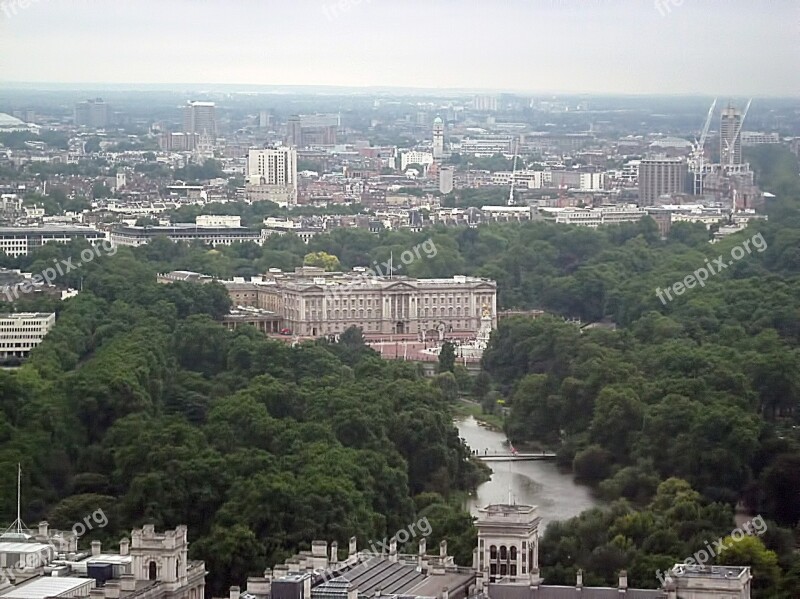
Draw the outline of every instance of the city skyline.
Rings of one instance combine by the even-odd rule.
[[[800,82],[791,69],[800,57],[800,7],[789,0],[772,2],[768,13],[745,2],[658,0],[633,6],[620,0],[542,0],[533,3],[513,0],[491,11],[446,0],[433,3],[411,0],[400,9],[381,0],[327,2],[303,0],[287,5],[272,1],[239,0],[233,7],[214,0],[201,4],[180,0],[164,5],[142,0],[133,5],[110,5],[99,0],[30,0],[24,9],[17,0],[5,0],[0,7],[0,71],[3,82],[167,86],[183,85],[298,86],[365,88],[452,89],[544,93],[794,96],[800,94]],[[175,31],[182,26],[193,32],[176,43]],[[236,26],[223,27],[228,17]]]

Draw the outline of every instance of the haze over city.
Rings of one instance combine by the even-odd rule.
[[[651,94],[722,94],[784,96],[800,93],[796,67],[800,60],[800,2],[777,0],[765,3],[742,0],[644,0],[506,0],[501,2],[350,0],[202,0],[136,0],[3,0],[0,4],[0,78],[6,82],[105,84],[210,84],[372,86],[481,89],[503,91]]]
[[[0,0],[0,599],[800,599],[800,77],[800,0]]]

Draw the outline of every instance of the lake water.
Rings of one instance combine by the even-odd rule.
[[[588,487],[575,483],[572,474],[561,472],[553,461],[515,461],[511,462],[486,462],[492,470],[491,480],[484,482],[470,498],[467,507],[473,515],[477,515],[477,509],[492,503],[508,503],[510,491],[513,503],[536,505],[542,520],[541,531],[551,521],[569,519],[585,510],[603,504],[600,500],[593,497]],[[486,449],[490,452],[508,451],[505,434],[483,427],[474,417],[470,416],[455,422],[461,436],[472,449],[482,453]]]

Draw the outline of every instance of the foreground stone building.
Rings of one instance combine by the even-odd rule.
[[[47,522],[41,522],[37,532],[17,532],[0,535],[0,562],[3,568],[0,583],[0,599],[47,599],[53,597],[66,597],[75,599],[204,599],[206,571],[204,561],[188,560],[187,527],[182,526],[159,533],[151,524],[131,531],[131,538],[121,539],[118,552],[103,551],[100,541],[92,541],[90,551],[79,551],[78,538],[73,532],[54,531],[49,529]]]
[[[341,560],[336,542],[313,541],[311,551],[303,552],[257,577],[248,579],[245,593],[238,587],[231,587],[230,599],[586,599],[750,599],[751,576],[749,567],[719,566],[686,566],[677,563],[670,572],[664,589],[637,589],[629,587],[625,570],[620,572],[617,587],[584,587],[582,573],[578,572],[575,585],[549,585],[542,579],[539,567],[539,527],[541,520],[534,505],[490,505],[480,510],[477,523],[478,537],[471,568],[458,567],[447,553],[447,542],[442,540],[438,554],[428,555],[424,538],[419,541],[417,554],[399,554],[394,538],[384,550],[357,551],[355,538],[350,539],[347,556]]]

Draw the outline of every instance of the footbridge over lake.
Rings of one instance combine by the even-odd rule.
[[[557,458],[557,453],[548,451],[532,452],[482,452],[476,451],[473,455],[480,460],[488,462],[532,461],[553,460]]]

